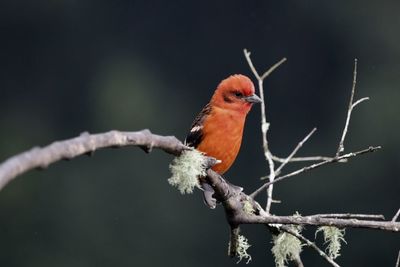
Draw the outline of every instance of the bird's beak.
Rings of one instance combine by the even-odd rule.
[[[250,103],[261,103],[262,101],[260,97],[255,94],[252,95],[247,97],[244,97],[244,100]]]

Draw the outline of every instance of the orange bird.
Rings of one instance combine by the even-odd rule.
[[[246,116],[254,103],[261,103],[261,100],[255,93],[254,85],[248,77],[240,74],[236,74],[224,79],[218,86],[209,102],[195,119],[185,140],[186,145],[193,147],[211,157],[222,161],[212,167],[213,170],[222,175],[230,168],[236,158],[240,148]],[[200,179],[204,193],[206,203],[211,207],[216,207],[210,203],[207,194],[211,197],[213,192],[211,187]]]

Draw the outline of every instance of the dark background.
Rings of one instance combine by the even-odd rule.
[[[74,137],[84,131],[99,132],[115,129],[132,131],[148,128],[154,132],[183,139],[194,117],[207,102],[219,81],[232,73],[243,73],[253,78],[242,53],[243,48],[251,49],[254,63],[261,71],[285,56],[289,60],[265,82],[268,118],[272,124],[269,134],[271,150],[283,157],[316,125],[319,130],[301,151],[301,155],[334,155],[343,128],[351,86],[354,57],[359,59],[359,71],[356,97],[372,97],[354,111],[345,147],[347,152],[363,149],[371,145],[383,145],[382,151],[356,158],[345,164],[331,165],[277,184],[274,196],[284,202],[273,205],[272,212],[281,215],[333,212],[378,213],[391,218],[399,207],[400,121],[399,117],[400,81],[400,4],[399,0],[371,1],[254,1],[67,1],[63,0],[23,1],[1,0],[0,6],[0,160],[37,145],[43,146],[53,141]],[[81,157],[69,162],[60,162],[43,171],[33,171],[18,178],[0,192],[0,266],[235,266],[235,261],[227,257],[228,229],[221,207],[211,212],[203,205],[200,194],[182,196],[167,183],[171,156],[159,151],[147,155],[137,148],[99,150],[93,157]],[[399,234],[361,229],[346,229],[346,241],[338,262],[344,266],[394,266],[400,243]],[[259,107],[255,107],[248,117],[241,153],[226,177],[250,193],[260,185],[259,177],[268,174],[261,147]],[[261,226],[244,226],[243,230],[252,245],[248,252],[253,256],[252,266],[273,266],[269,233]],[[303,254],[305,266],[328,266],[314,251],[306,248]],[[307,227],[305,234],[313,240],[314,227]],[[301,166],[292,165],[286,172]],[[318,244],[324,243],[319,235]]]

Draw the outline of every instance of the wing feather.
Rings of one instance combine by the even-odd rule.
[[[204,121],[206,118],[211,112],[211,105],[207,104],[197,116],[192,124],[191,128],[184,142],[186,145],[192,147],[197,148],[197,147],[201,142],[204,136],[203,135],[203,125]]]

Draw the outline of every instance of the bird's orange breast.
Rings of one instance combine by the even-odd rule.
[[[199,151],[203,152],[208,156],[215,158],[222,161],[221,163],[215,165],[212,169],[218,173],[221,174],[225,173],[231,166],[235,160],[239,151],[241,144],[244,124],[246,115],[235,111],[228,111],[216,108],[209,116],[203,126],[203,139],[197,148]]]

